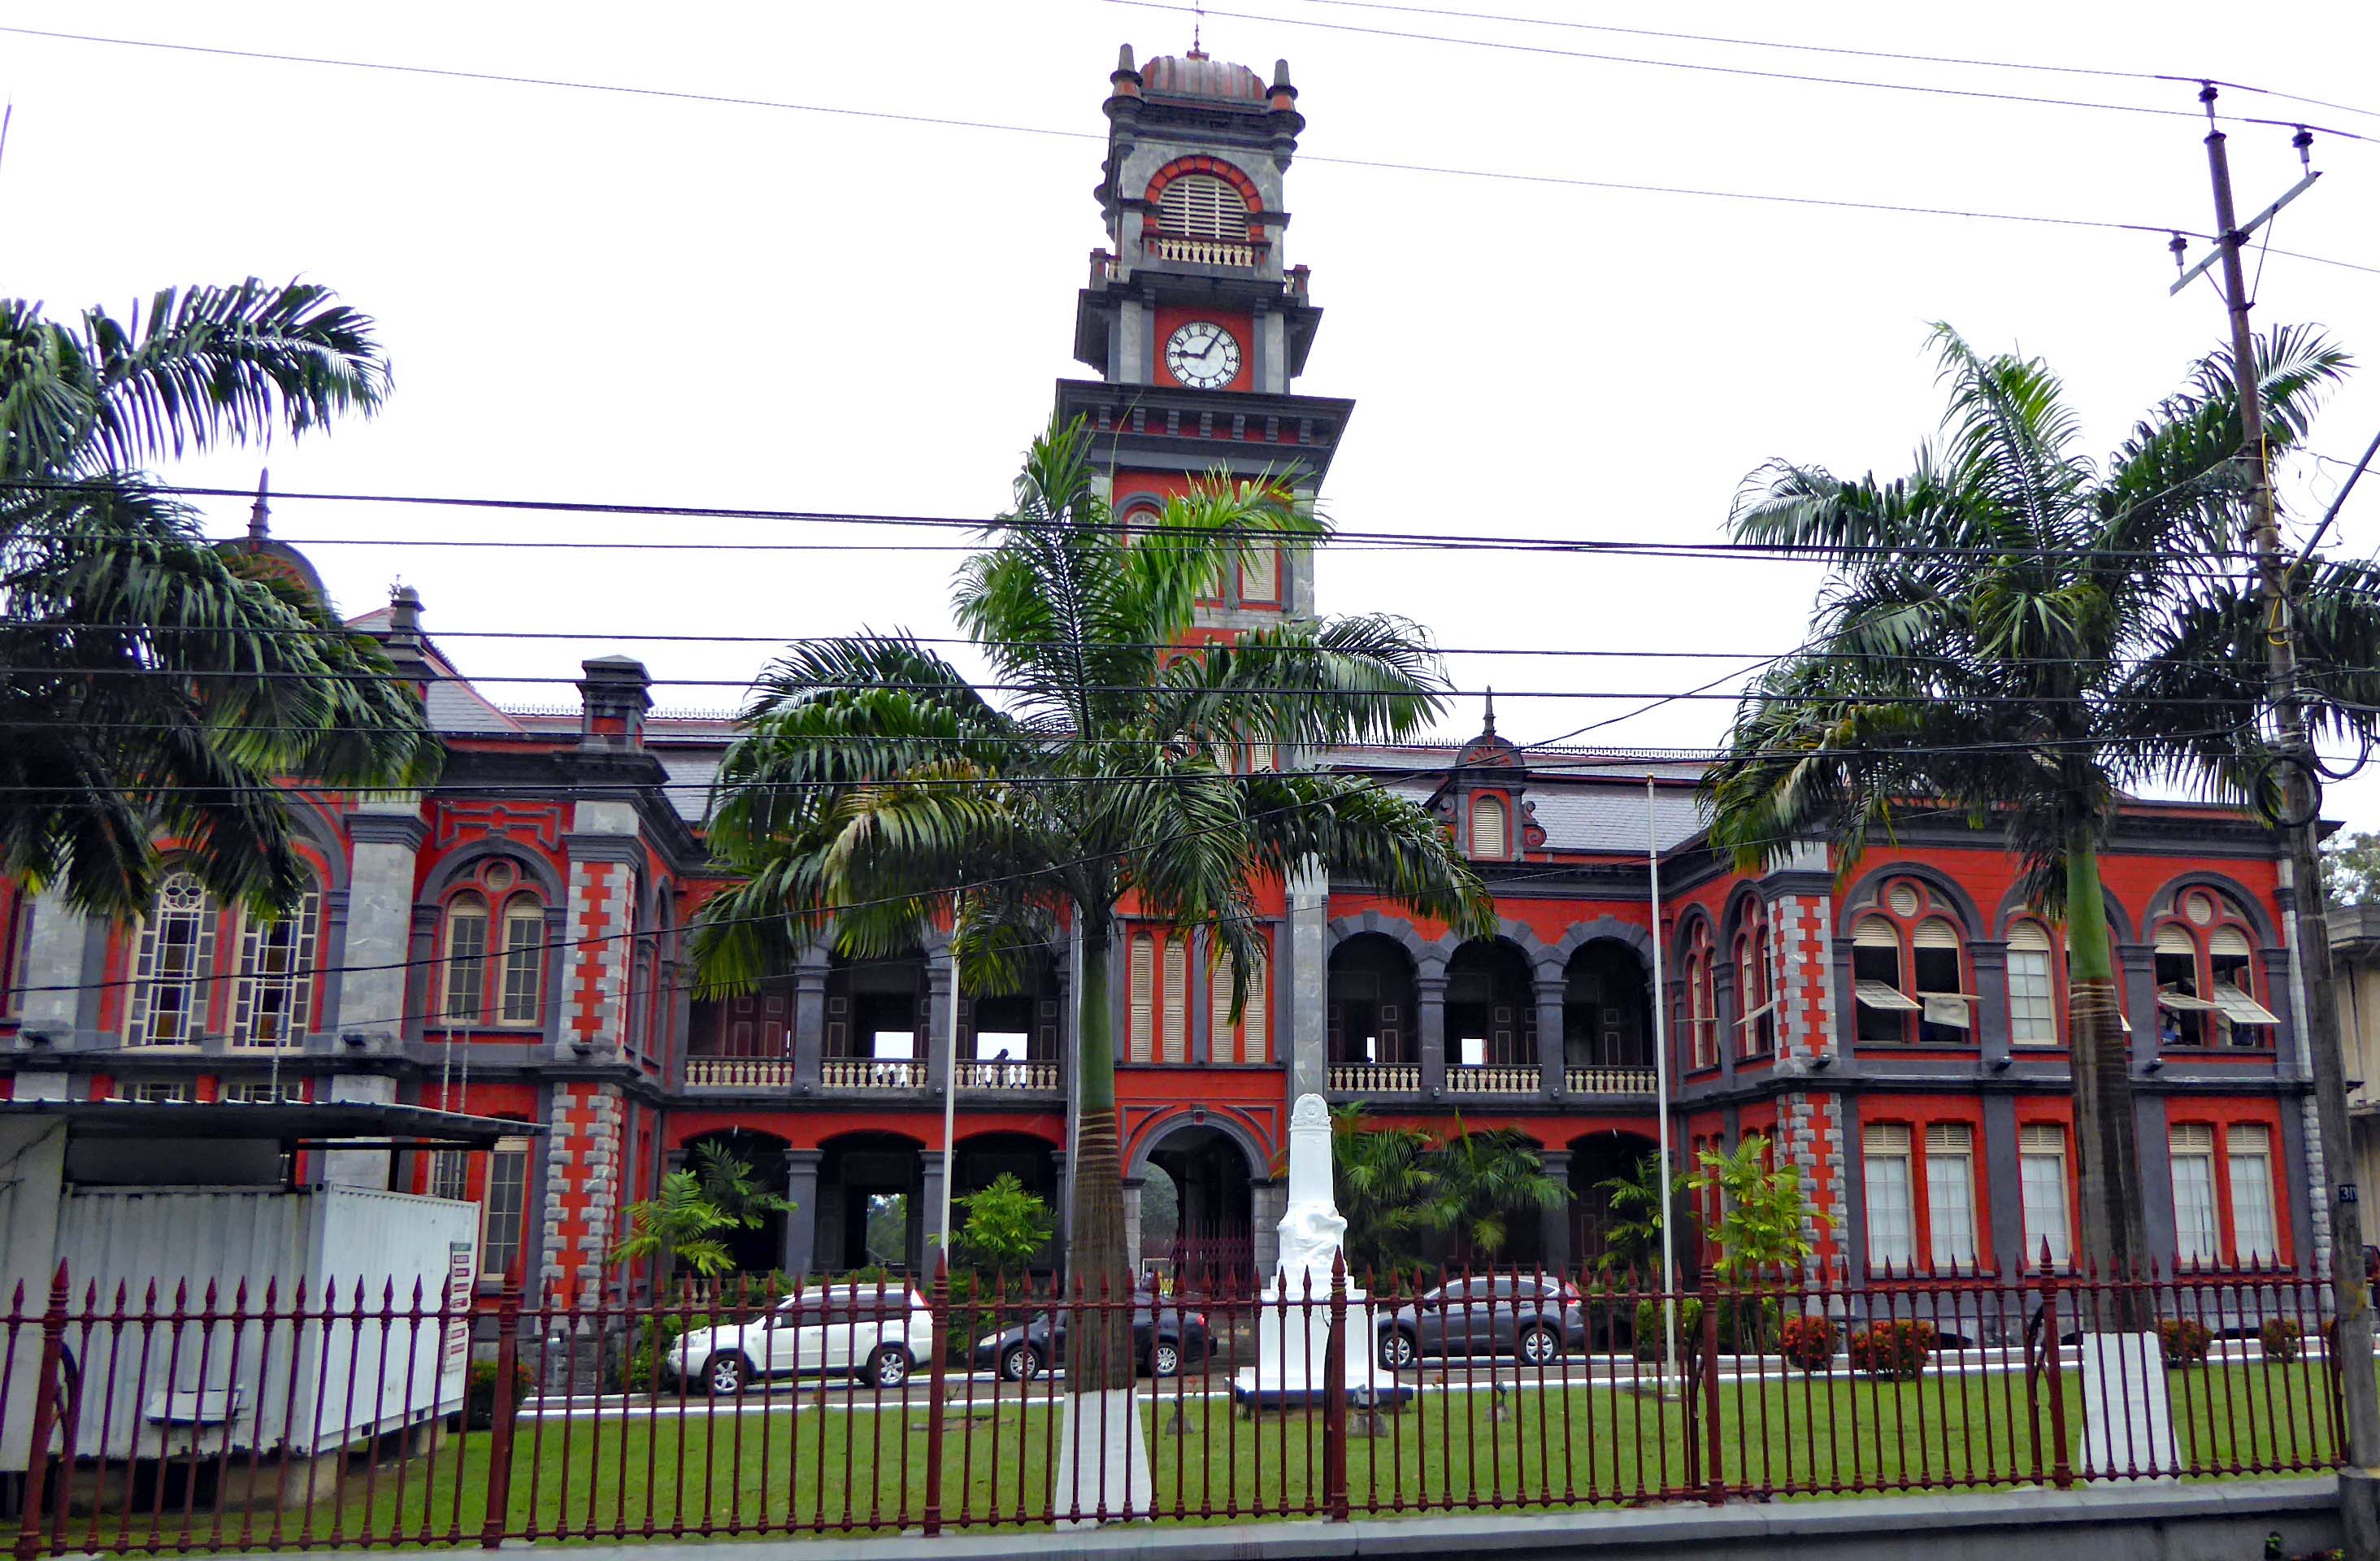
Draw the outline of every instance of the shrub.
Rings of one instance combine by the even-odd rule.
[[[1806,1372],[1814,1372],[1828,1367],[1837,1348],[1839,1330],[1831,1318],[1816,1314],[1802,1314],[1784,1319],[1779,1329],[1779,1348],[1785,1360]]]
[[[1934,1324],[1927,1321],[1905,1319],[1876,1322],[1864,1330],[1851,1334],[1849,1354],[1852,1367],[1880,1378],[1896,1381],[1913,1381],[1922,1376],[1937,1348],[1937,1336]]]
[[[1634,1351],[1638,1360],[1656,1360],[1663,1354],[1664,1319],[1663,1302],[1649,1299],[1639,1301],[1635,1315]],[[1699,1299],[1681,1298],[1676,1306],[1680,1358],[1694,1356],[1700,1348],[1703,1304]]]
[[[2260,1326],[2258,1335],[2265,1360],[2272,1361],[2292,1362],[2300,1359],[2303,1349],[2303,1330],[2301,1324],[2289,1318],[2268,1318]]]
[[[666,1389],[670,1384],[659,1371],[670,1347],[686,1333],[712,1325],[716,1320],[708,1312],[673,1313],[650,1315],[633,1335],[635,1341],[622,1357],[615,1390],[630,1392]],[[693,1363],[698,1371],[701,1362]]]
[[[492,1427],[497,1398],[498,1367],[494,1360],[474,1360],[468,1368],[465,1408],[465,1429],[484,1430]],[[533,1386],[533,1376],[527,1362],[516,1360],[511,1398],[516,1409],[527,1397]]]
[[[2164,1364],[2170,1369],[2202,1365],[2207,1360],[2213,1341],[2213,1332],[2205,1323],[2191,1319],[2168,1319],[2159,1323],[2157,1330]]]

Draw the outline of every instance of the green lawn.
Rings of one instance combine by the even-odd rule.
[[[917,1524],[925,1511],[925,1410],[821,1409],[808,1397],[744,1410],[698,1404],[652,1418],[521,1421],[506,1529],[537,1537],[732,1531],[882,1532]],[[1701,1493],[1705,1433],[1690,1453],[1682,1405],[1622,1388],[1523,1384],[1501,1404],[1489,1393],[1433,1392],[1348,1445],[1350,1503],[1357,1514],[1431,1507],[1539,1507],[1691,1498]],[[1720,1386],[1719,1466],[1725,1484],[1796,1494],[2033,1482],[2053,1454],[2046,1379],[2029,1411],[2023,1374],[1931,1375],[1913,1384],[1882,1384],[1838,1373]],[[127,1532],[122,1490],[110,1487],[103,1515],[68,1518],[74,1548],[240,1547],[306,1541],[417,1542],[480,1532],[486,1518],[489,1437],[442,1434],[432,1455],[351,1475],[303,1510],[182,1517],[178,1490],[163,1506],[145,1492]],[[1305,1508],[1320,1491],[1319,1417],[1298,1413],[1240,1420],[1223,1399],[1166,1398],[1144,1406],[1159,1510],[1190,1521]],[[2224,1364],[2172,1376],[2183,1465],[2195,1478],[2326,1467],[2334,1445],[2324,1366]],[[943,1464],[945,1522],[1028,1522],[1045,1519],[1057,1426],[1041,1384],[1027,1407],[1007,1386],[994,1413],[988,1387],[955,1384]],[[2078,1379],[2064,1376],[2071,1462],[2082,1461]]]

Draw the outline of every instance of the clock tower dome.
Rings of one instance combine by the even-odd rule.
[[[1059,382],[1059,420],[1084,419],[1094,435],[1097,463],[1111,473],[1112,510],[1127,523],[1209,471],[1246,479],[1269,472],[1305,502],[1314,498],[1353,409],[1353,401],[1293,394],[1322,313],[1310,300],[1306,268],[1283,266],[1282,239],[1289,219],[1281,189],[1304,124],[1285,61],[1277,63],[1269,87],[1257,72],[1199,53],[1155,58],[1140,68],[1127,44],[1111,79],[1109,149],[1097,193],[1111,246],[1093,252],[1088,286],[1079,294],[1075,356],[1101,377]],[[1197,612],[1201,630],[1224,634],[1315,612],[1311,555],[1250,556]]]

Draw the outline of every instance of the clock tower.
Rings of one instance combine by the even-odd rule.
[[[1209,471],[1246,479],[1269,472],[1305,502],[1316,494],[1354,406],[1351,400],[1293,394],[1322,313],[1311,303],[1305,267],[1283,267],[1284,178],[1304,125],[1285,61],[1277,63],[1269,87],[1255,71],[1193,51],[1137,67],[1127,44],[1111,79],[1109,148],[1097,192],[1111,246],[1093,252],[1089,284],[1079,295],[1075,355],[1101,377],[1059,382],[1056,410],[1062,422],[1081,416],[1093,433],[1097,463],[1111,473],[1112,511],[1128,523]],[[1287,555],[1248,557],[1198,610],[1201,638],[1314,614],[1313,559]]]

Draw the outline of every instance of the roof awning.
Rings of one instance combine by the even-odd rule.
[[[61,1119],[77,1137],[175,1140],[238,1140],[305,1142],[359,1140],[485,1148],[504,1138],[541,1135],[542,1125],[448,1112],[415,1104],[358,1102],[297,1103],[13,1100],[0,1103],[0,1115],[39,1116]]]
[[[2228,984],[2219,983],[2215,987],[2216,1004],[2222,1013],[2236,1025],[2277,1026],[2279,1022],[2277,1016],[2265,1008],[2246,993]]]
[[[1921,1005],[1890,984],[1876,980],[1860,980],[1855,982],[1855,998],[1861,1006],[1887,1012],[1920,1012]]]
[[[2156,995],[2159,1006],[2174,1012],[2214,1012],[2219,1010],[2216,1003],[2190,994],[2161,988]]]

